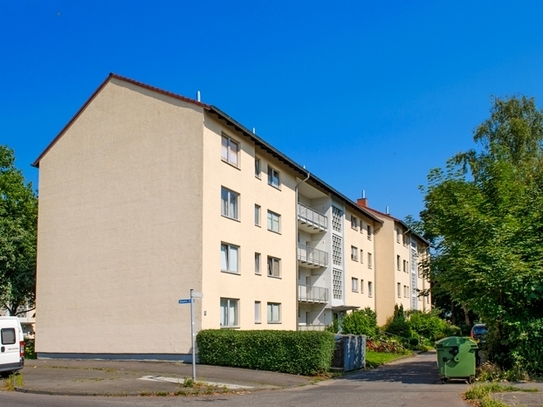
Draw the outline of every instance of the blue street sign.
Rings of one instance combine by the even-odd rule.
[[[191,303],[191,299],[190,298],[187,298],[183,299],[179,299],[178,302],[180,304],[189,304]]]

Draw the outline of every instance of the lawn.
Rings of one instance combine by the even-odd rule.
[[[377,352],[368,350],[366,352],[366,368],[373,368],[385,364],[394,360],[400,359],[405,357],[410,354],[381,352]]]

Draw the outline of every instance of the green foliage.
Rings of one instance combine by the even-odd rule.
[[[343,320],[342,325],[342,334],[365,335],[370,338],[376,336],[378,331],[377,324],[377,314],[370,308],[368,307],[362,310],[356,310],[346,315]]]
[[[513,97],[508,99],[495,99],[490,118],[475,129],[474,140],[481,145],[480,149],[458,154],[449,160],[445,169],[435,169],[430,172],[425,193],[425,209],[420,215],[424,223],[425,237],[433,242],[434,254],[432,258],[430,276],[434,287],[450,296],[451,301],[464,309],[466,315],[471,312],[477,315],[486,323],[490,333],[487,339],[490,354],[503,369],[526,368],[530,373],[543,374],[543,357],[541,343],[543,335],[543,222],[543,113],[537,109],[534,100],[524,97]]]
[[[33,339],[26,338],[24,342],[25,344],[25,350],[24,355],[25,359],[37,359],[37,357],[35,351],[35,340]]]
[[[384,329],[387,334],[395,335],[399,337],[408,342],[413,335],[413,332],[409,323],[407,320],[404,310],[403,305],[395,305],[394,313],[392,318],[387,322]]]
[[[415,311],[409,311],[409,324],[411,328],[415,333],[424,338],[427,339],[432,343],[442,338],[450,336],[457,336],[461,335],[460,328],[449,324],[446,321],[439,317],[439,310],[433,310],[429,312]]]
[[[25,184],[24,177],[21,171],[14,167],[15,158],[12,150],[5,146],[0,145],[0,305],[7,309],[11,316],[26,311],[25,306],[34,303],[35,296],[36,242],[37,218],[37,197],[32,188],[31,184]]]
[[[334,314],[333,321],[330,325],[325,328],[326,331],[331,333],[335,334],[339,333],[339,322],[338,318],[336,314]]]
[[[244,331],[230,330],[203,330],[198,333],[197,340],[200,362],[205,364],[249,368],[296,374],[313,375],[323,373],[329,370],[335,346],[334,335],[328,332],[318,331],[289,331],[267,330]]]

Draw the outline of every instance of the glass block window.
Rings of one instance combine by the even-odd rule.
[[[335,235],[332,235],[332,252],[333,264],[336,265],[341,266],[342,264],[342,238]]]
[[[333,230],[337,232],[341,232],[342,230],[342,217],[343,213],[342,210],[334,206],[332,206],[332,224]]]
[[[343,298],[342,291],[342,271],[337,269],[333,269],[333,298],[336,299],[341,299]]]

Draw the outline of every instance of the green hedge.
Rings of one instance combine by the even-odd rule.
[[[294,331],[260,330],[243,331],[233,330],[203,330],[198,333],[197,338],[199,361],[203,364],[217,365],[274,371],[296,374],[311,375],[319,374],[329,370],[335,345],[334,335],[328,332],[318,331]]]

